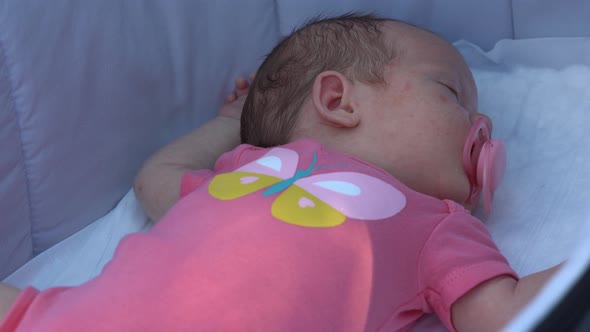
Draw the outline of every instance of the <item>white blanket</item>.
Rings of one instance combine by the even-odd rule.
[[[557,264],[570,256],[581,238],[587,236],[583,231],[590,220],[590,148],[587,132],[590,127],[590,63],[583,63],[590,60],[590,39],[547,39],[500,42],[495,49],[486,54],[470,44],[462,42],[456,44],[472,68],[479,90],[479,109],[494,120],[494,137],[505,141],[508,154],[508,166],[504,183],[496,194],[494,211],[487,217],[477,210],[476,215],[484,219],[496,242],[517,272],[524,275]],[[124,235],[149,228],[150,224],[131,190],[113,211],[81,231],[38,256],[6,279],[8,283],[21,287],[31,284],[42,289],[52,286],[80,284],[98,274],[105,263],[110,259],[117,244]],[[421,321],[415,330],[442,330],[440,324],[432,317]]]

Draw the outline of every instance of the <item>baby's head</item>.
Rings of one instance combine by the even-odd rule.
[[[346,15],[341,17],[312,21],[282,40],[271,52],[258,70],[243,110],[241,134],[242,142],[263,147],[279,145],[301,138],[312,138],[328,146],[369,162],[387,171],[414,190],[436,197],[450,199],[463,204],[470,193],[470,185],[463,166],[463,149],[471,127],[476,120],[485,116],[477,113],[477,94],[475,84],[469,69],[455,48],[435,34],[401,22],[368,16]]]

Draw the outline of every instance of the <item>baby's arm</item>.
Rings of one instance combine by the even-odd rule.
[[[513,278],[509,276],[502,276],[494,278],[481,284],[456,301],[452,308],[452,317],[453,323],[457,331],[499,331],[507,323],[534,297],[560,266],[560,265],[554,267],[525,277],[517,281]]]
[[[12,305],[20,293],[20,290],[4,283],[0,282],[0,323],[2,321],[10,309]]]
[[[236,79],[236,91],[227,97],[224,106],[217,117],[161,149],[148,159],[136,177],[134,188],[137,198],[148,215],[153,221],[157,221],[178,201],[182,176],[187,171],[202,169],[212,169],[216,160],[224,153],[236,147],[240,142],[239,132],[241,111],[250,83],[243,77]]]

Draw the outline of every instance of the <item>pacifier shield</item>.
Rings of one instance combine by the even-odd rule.
[[[479,194],[483,191],[484,208],[486,213],[490,213],[492,207],[493,195],[495,191],[499,186],[503,179],[506,168],[506,151],[504,143],[499,140],[495,140],[491,139],[491,125],[486,119],[482,117],[475,122],[470,131],[464,148],[463,157],[463,165],[471,186],[470,193],[466,201],[467,204],[476,204],[479,198]]]
[[[507,159],[505,146],[503,142],[499,140],[488,140],[482,148],[477,165],[477,181],[481,186],[483,192],[484,208],[487,214],[491,212],[494,193],[501,183],[504,177],[506,169],[506,163]]]

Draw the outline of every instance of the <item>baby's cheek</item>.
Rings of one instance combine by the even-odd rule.
[[[408,93],[412,91],[413,90],[413,86],[411,82],[409,81],[405,81],[403,88],[402,93]]]

